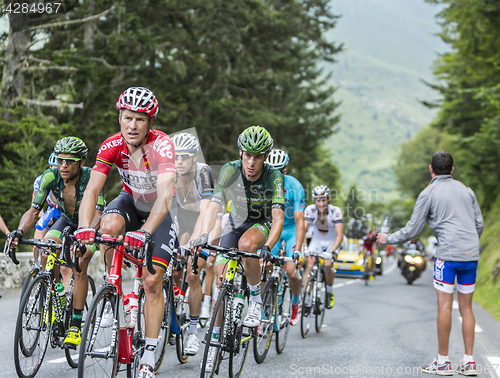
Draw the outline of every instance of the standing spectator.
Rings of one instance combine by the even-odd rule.
[[[464,357],[456,372],[463,375],[477,375],[473,354],[475,320],[472,308],[472,299],[475,286],[480,249],[479,238],[483,231],[483,218],[473,191],[460,182],[453,179],[451,175],[454,169],[452,156],[445,151],[434,153],[429,169],[432,179],[430,184],[419,194],[410,220],[404,228],[392,234],[378,234],[379,243],[399,243],[407,241],[420,235],[427,221],[438,241],[435,253],[436,257],[434,265],[434,286],[436,290],[438,307],[437,321],[439,354],[437,359],[421,369],[425,373],[452,376],[453,372],[448,355],[449,339],[455,278],[457,282],[457,296],[460,312],[463,319],[462,328],[465,351]]]

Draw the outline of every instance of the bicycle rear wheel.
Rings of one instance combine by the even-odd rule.
[[[34,377],[40,368],[42,362],[47,348],[50,336],[52,322],[50,279],[43,276],[38,276],[32,279],[25,292],[20,305],[17,320],[14,339],[14,358],[16,370],[20,378],[30,378]]]
[[[283,287],[282,300],[281,304],[277,306],[277,311],[278,315],[276,321],[278,325],[278,331],[276,332],[275,341],[276,351],[279,355],[282,353],[286,343],[291,326],[290,322],[292,310],[291,295],[291,290],[288,285],[289,284],[284,284]]]
[[[253,348],[255,361],[260,364],[264,361],[267,355],[274,330],[274,319],[276,307],[276,292],[277,288],[275,279],[269,279],[265,285],[262,294],[262,319],[260,324],[254,330],[254,337]]]
[[[119,332],[119,316],[116,310],[117,293],[114,286],[107,285],[100,288],[96,295],[93,299],[88,312],[86,321],[82,333],[82,340],[79,353],[78,374],[78,378],[89,377],[115,377],[117,372],[118,360]]]
[[[219,290],[219,294],[215,305],[213,309],[212,317],[207,331],[205,335],[205,347],[201,367],[200,378],[212,378],[217,371],[218,374],[219,365],[223,357],[222,345],[225,343],[224,334],[224,320],[227,308],[227,289],[223,287]],[[222,312],[222,316],[219,316],[220,320],[220,329],[218,345],[210,345],[213,331],[219,310]],[[215,348],[213,351],[214,358],[210,366],[207,366],[210,348]]]
[[[301,337],[306,338],[309,332],[311,325],[313,312],[312,301],[313,291],[312,289],[315,281],[314,277],[310,276],[302,296],[302,301],[303,305],[300,322],[301,326]],[[309,300],[309,304],[307,303]],[[305,300],[308,299],[308,301]]]
[[[81,325],[82,328],[85,323],[90,305],[94,296],[95,296],[96,290],[95,284],[93,278],[90,276],[88,276],[88,289],[85,303]],[[65,349],[65,354],[68,364],[73,368],[78,368],[79,345],[75,349],[71,349],[67,347]],[[70,325],[73,312],[73,306],[70,306],[67,312],[68,318],[68,323],[66,328],[69,328],[69,323]]]

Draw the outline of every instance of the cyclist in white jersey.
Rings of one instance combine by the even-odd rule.
[[[330,198],[330,190],[326,185],[321,185],[314,188],[312,193],[315,204],[308,206],[305,211],[305,226],[311,234],[311,239],[308,250],[312,252],[323,254],[326,283],[326,292],[325,307],[329,309],[334,306],[333,285],[335,275],[335,271],[333,263],[333,258],[343,239],[343,231],[342,212],[340,208],[329,204]],[[308,257],[305,272],[305,277],[307,277],[314,264],[314,258]],[[309,304],[305,303],[306,307]]]
[[[185,245],[189,240],[193,232],[198,233],[203,215],[211,202],[214,186],[211,168],[206,164],[197,162],[200,145],[196,137],[188,133],[177,133],[172,139],[175,149],[176,181],[176,217],[179,229],[178,234],[180,245]],[[205,264],[209,254],[203,251],[199,254],[198,265],[198,274],[193,274],[189,258],[187,266],[187,281],[190,288],[188,302],[190,310],[190,324],[185,351],[187,355],[196,355],[199,349],[199,341],[197,335],[197,327],[203,295],[199,274],[204,265],[206,271],[211,270],[213,276],[213,268],[211,264]],[[211,296],[206,295],[204,300],[206,304],[204,318],[209,318],[209,306],[211,302]]]

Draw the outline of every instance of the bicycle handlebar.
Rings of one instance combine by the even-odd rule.
[[[302,278],[300,273],[300,269],[298,268],[297,263],[299,261],[300,257],[299,258],[287,257],[277,257],[269,254],[264,258],[263,262],[264,262],[261,274],[261,281],[264,282],[267,280],[267,272],[266,265],[268,261],[272,264],[277,265],[282,265],[287,262],[291,262],[295,263],[295,273],[298,280],[301,280]]]
[[[18,241],[18,244],[31,245],[35,246],[41,249],[43,248],[54,249],[61,249],[64,245],[53,242],[44,242],[39,239],[22,239]],[[16,257],[15,248],[11,251],[11,246],[13,239],[8,237],[4,245],[3,253],[11,258],[12,262],[17,265],[20,263]]]

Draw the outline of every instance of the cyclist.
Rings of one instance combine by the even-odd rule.
[[[200,145],[196,137],[188,133],[177,133],[172,139],[175,149],[175,166],[177,171],[176,182],[176,216],[179,229],[180,245],[185,245],[194,231],[201,227],[201,220],[211,201],[214,185],[211,168],[205,164],[197,162]],[[187,281],[190,288],[188,302],[190,313],[190,324],[185,351],[186,355],[196,355],[199,349],[199,341],[197,335],[197,326],[203,294],[200,282],[199,271],[205,266],[205,271],[214,270],[212,266],[204,263],[208,257],[208,253],[202,252],[198,261],[198,272],[195,276],[192,270],[189,257],[187,267]],[[209,318],[209,311],[205,312],[204,317]],[[204,302],[210,302],[206,295]]]
[[[55,198],[52,191],[46,199],[48,206],[46,211],[41,210],[39,214],[39,219],[35,227],[34,238],[42,240],[45,236],[48,230],[53,223],[59,219],[62,213],[59,209]],[[52,152],[48,160],[49,168],[53,168],[57,167],[57,154]],[[39,188],[42,175],[40,175],[34,180],[32,201],[33,201]],[[38,262],[38,249],[35,245],[33,249],[34,260]]]
[[[35,224],[39,214],[50,193],[54,193],[57,203],[63,214],[50,228],[45,236],[44,241],[52,240],[61,244],[61,234],[66,226],[71,226],[71,232],[76,230],[79,217],[80,202],[89,181],[91,168],[84,166],[88,150],[85,144],[81,139],[74,137],[67,137],[59,140],[54,147],[54,152],[57,156],[57,168],[49,168],[42,174],[40,185],[30,208],[22,217],[17,230],[12,233],[14,248],[27,230]],[[81,339],[81,328],[82,316],[88,289],[87,267],[95,249],[86,247],[86,251],[81,251],[82,256],[79,261],[81,272],[74,270],[73,315],[70,328],[64,342],[70,347],[79,346]],[[95,214],[90,224],[93,229],[98,229],[100,217],[104,208],[104,198],[101,190],[96,199]],[[68,287],[70,276],[69,269],[61,269],[66,288]],[[48,258],[42,254],[42,267]]]
[[[79,228],[75,234],[76,238],[85,244],[92,244],[95,236],[94,228],[89,228],[98,194],[102,190],[112,165],[116,165],[122,180],[123,188],[119,195],[106,208],[101,219],[101,232],[106,235],[119,236],[125,233],[123,241],[126,248],[139,248],[152,239],[155,243],[153,258],[156,274],[152,275],[143,267],[143,280],[146,296],[145,311],[147,315],[145,325],[146,343],[138,377],[143,378],[154,377],[153,367],[155,363],[154,354],[165,309],[162,287],[162,278],[171,258],[176,238],[175,230],[169,210],[171,206],[175,180],[174,147],[168,135],[160,131],[152,129],[153,122],[158,113],[158,101],[149,89],[141,87],[130,87],[119,96],[116,104],[119,114],[120,131],[104,141],[98,152],[95,165],[92,170],[89,184],[82,201]],[[108,274],[112,259],[112,253],[106,253],[107,248],[101,247]],[[101,321],[101,326],[109,325],[111,307]]]
[[[369,279],[372,280],[374,279],[374,268],[375,256],[374,256],[377,244],[377,232],[373,231],[367,234],[361,239],[363,242],[363,246],[364,258],[368,258],[367,257],[368,252],[371,256],[372,262],[371,268],[369,274]]]
[[[309,251],[318,253],[323,252],[326,283],[326,291],[325,306],[328,310],[334,306],[333,285],[335,275],[335,271],[333,263],[334,256],[343,239],[343,233],[342,212],[340,208],[329,204],[330,198],[330,189],[324,185],[314,187],[312,194],[315,204],[309,205],[305,211],[305,225],[306,229],[311,227],[312,237],[309,246]],[[305,276],[307,278],[314,264],[314,258],[308,256],[305,271]],[[305,304],[310,306],[309,302]],[[306,300],[311,297],[306,297]]]
[[[287,257],[292,257],[292,254],[302,255],[302,246],[304,241],[305,229],[304,215],[305,201],[305,192],[303,187],[297,179],[292,176],[286,174],[288,169],[289,157],[287,153],[279,149],[273,149],[269,155],[266,162],[282,172],[284,175],[285,198],[284,221],[283,231],[280,238],[272,250],[272,255],[279,256],[281,242],[285,242]],[[295,263],[286,263],[285,269],[290,280],[290,286],[292,293],[292,313],[290,321],[290,325],[296,325],[300,319],[301,307],[300,296],[302,283],[302,279],[298,280],[295,273]]]
[[[229,162],[222,167],[215,188],[211,203],[203,219],[200,237],[191,241],[194,247],[202,246],[207,243],[208,235],[214,224],[221,205],[231,200],[230,215],[220,242],[220,246],[227,248],[235,247],[243,251],[255,253],[261,248],[261,256],[268,254],[279,239],[283,226],[284,209],[283,174],[264,162],[273,146],[273,139],[265,128],[258,126],[251,126],[243,131],[238,138],[238,145],[240,152],[240,160]],[[258,259],[247,258],[245,262],[245,272],[250,292],[250,301],[248,311],[243,323],[247,327],[257,327],[261,321],[260,266]],[[219,255],[216,260],[216,274],[218,278],[222,273],[226,260]],[[206,368],[211,370],[216,349],[212,348],[208,357]],[[220,327],[214,327],[212,339],[219,339]]]

